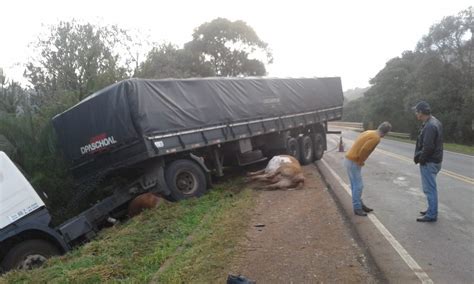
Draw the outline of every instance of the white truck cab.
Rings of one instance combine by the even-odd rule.
[[[4,152],[0,151],[0,272],[18,268],[29,269],[40,266],[49,256],[61,254],[69,249],[62,236],[55,229],[50,227],[51,217],[43,201],[29,182],[22,173]]]
[[[42,199],[22,173],[6,154],[0,150],[0,273],[13,269],[30,269],[38,267],[49,257],[67,252],[73,247],[94,238],[103,225],[116,210],[121,211],[124,206],[135,197],[136,193],[126,188],[117,192],[112,196],[108,197],[76,216],[55,227],[51,227],[51,217]]]
[[[29,182],[15,165],[4,152],[0,151],[0,229],[4,228],[18,220],[25,217],[36,210],[46,206],[43,201],[34,189]]]

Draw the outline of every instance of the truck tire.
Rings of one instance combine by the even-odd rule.
[[[300,149],[298,141],[296,138],[290,137],[287,141],[286,150],[287,154],[292,156],[299,160],[300,157]]]
[[[39,267],[51,256],[60,255],[60,250],[56,246],[51,243],[47,241],[36,239],[28,240],[17,244],[11,249],[8,252],[5,256],[1,264],[4,271],[7,271],[13,269],[33,269]]]
[[[319,160],[323,157],[324,151],[324,147],[323,142],[324,144],[324,138],[322,134],[320,133],[314,133],[316,134],[312,135],[314,150],[314,158],[315,160]]]
[[[300,155],[300,156],[299,160],[302,165],[306,165],[309,164],[314,161],[314,148],[312,140],[309,136],[305,135],[299,139]]]
[[[170,191],[169,199],[176,201],[193,197],[201,197],[207,190],[206,178],[202,168],[194,162],[184,159],[173,161],[165,170],[165,178]]]

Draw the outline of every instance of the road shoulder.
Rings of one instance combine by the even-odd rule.
[[[316,282],[343,283],[374,283],[382,281],[377,269],[368,262],[366,254],[353,237],[350,229],[344,219],[315,166],[311,165],[304,167],[306,180],[304,189],[291,191],[266,191],[260,193],[254,215],[247,229],[246,238],[239,246],[239,254],[234,260],[231,271],[237,274],[241,274],[260,283],[312,283]]]
[[[388,279],[389,282],[400,283],[420,283],[420,280],[414,273],[402,258],[387,240],[385,236],[379,231],[371,220],[365,217],[355,216],[352,211],[352,204],[350,196],[348,195],[340,181],[328,165],[337,162],[331,159],[330,162],[317,161],[316,164],[322,175],[330,191],[346,216],[346,217],[351,224],[354,231],[354,236],[359,240],[362,245],[362,249],[366,250],[371,257],[370,258],[380,270],[384,278]],[[374,213],[369,214],[376,214],[376,210]]]

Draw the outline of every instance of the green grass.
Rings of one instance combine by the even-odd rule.
[[[118,282],[129,283],[190,283],[225,282],[228,266],[235,251],[236,244],[242,238],[254,204],[255,192],[248,189],[240,190],[243,186],[242,182],[234,181],[217,187],[201,198],[175,203],[165,203],[156,209],[147,211],[123,224],[102,231],[97,239],[61,257],[51,258],[43,268],[30,271],[12,271],[0,278],[0,283],[114,283]],[[170,265],[158,275],[158,270],[167,259]],[[177,248],[181,248],[180,252],[176,255]]]
[[[451,143],[444,143],[443,146],[444,150],[446,150],[458,153],[469,155],[474,155],[474,146],[463,145],[459,144]],[[416,142],[416,141],[404,138],[395,137],[393,136],[388,135],[384,138],[413,144],[417,143]]]
[[[450,151],[463,154],[474,156],[474,146],[465,145],[452,143],[445,143],[443,144],[444,150]],[[387,136],[383,137],[386,139],[389,139],[402,142],[414,144],[417,142],[408,138],[400,137],[405,135],[402,133],[393,133],[389,132]],[[350,129],[358,132],[362,132],[365,130],[359,129]]]
[[[470,146],[457,144],[451,143],[444,143],[444,149],[447,150],[459,153],[470,155],[474,155],[474,146]]]

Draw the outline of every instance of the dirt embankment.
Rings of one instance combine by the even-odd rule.
[[[368,264],[366,256],[353,238],[350,228],[339,211],[336,204],[314,165],[304,167],[306,180],[304,189],[289,191],[264,191],[260,193],[253,217],[247,231],[246,238],[240,245],[239,249],[240,253],[232,265],[232,273],[241,274],[260,283],[376,283],[375,270]]]

